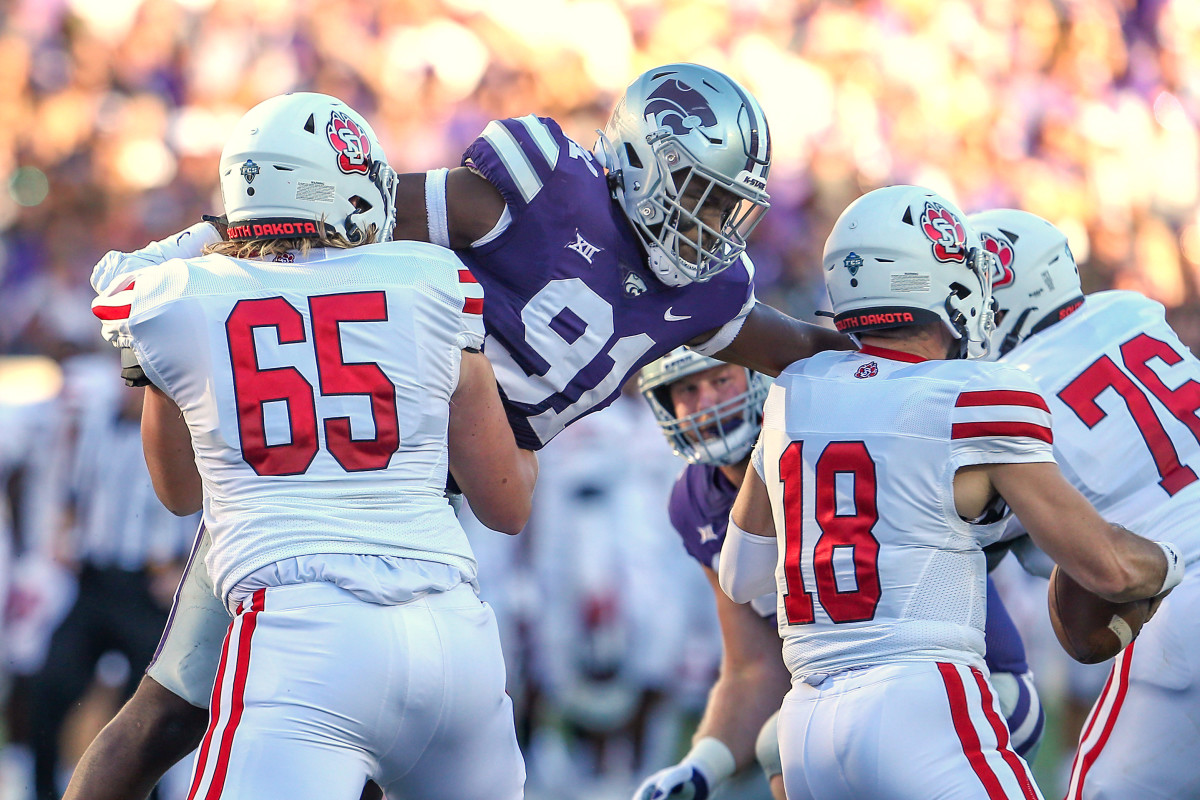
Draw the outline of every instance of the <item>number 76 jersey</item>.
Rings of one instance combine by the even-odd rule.
[[[1054,416],[1056,457],[1066,478],[1107,518],[1150,538],[1177,542],[1188,558],[1200,553],[1200,531],[1195,524],[1200,505],[1200,363],[1166,323],[1163,306],[1135,292],[1109,291],[1088,295],[1079,310],[1027,339],[1001,360],[1027,373],[1036,381],[1050,404]]]
[[[792,365],[776,380],[765,403],[763,430],[752,461],[770,496],[779,549],[776,573],[779,624],[785,662],[795,677],[902,660],[931,660],[983,667],[987,567],[982,548],[1003,536],[1006,510],[1000,504],[975,521],[962,520],[954,506],[953,479],[959,468],[977,464],[1053,462],[1050,412],[1032,380],[1020,371],[1000,364],[969,361],[927,361],[895,351],[866,347],[855,353],[823,353]]]

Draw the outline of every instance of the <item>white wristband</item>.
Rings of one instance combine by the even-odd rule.
[[[1166,542],[1156,542],[1163,551],[1167,561],[1167,571],[1162,585],[1155,596],[1161,595],[1176,587],[1184,579],[1185,565],[1183,560],[1175,546]]]
[[[448,224],[447,195],[447,178],[449,170],[444,168],[427,171],[425,183],[425,196],[427,215],[427,228],[429,241],[433,244],[445,247],[450,247]]]
[[[703,774],[710,791],[733,774],[736,769],[736,760],[730,749],[721,741],[713,737],[703,737],[695,743],[689,752],[680,763],[691,765]]]

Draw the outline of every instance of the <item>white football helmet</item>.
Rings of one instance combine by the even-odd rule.
[[[596,154],[607,170],[612,192],[647,248],[651,268],[663,283],[673,286],[705,281],[733,264],[746,248],[745,239],[769,206],[766,182],[771,160],[770,138],[765,114],[753,96],[725,74],[699,64],[670,64],[644,73],[629,86],[596,144]]]
[[[376,135],[363,117],[338,99],[318,93],[291,93],[268,99],[246,112],[226,141],[220,160],[220,184],[231,240],[239,241],[274,238],[312,238],[329,231],[339,233],[351,244],[363,243],[373,225],[376,241],[390,241],[395,217],[396,174],[389,165]]]
[[[681,379],[726,363],[681,347],[642,368],[638,377],[638,388],[650,405],[664,434],[675,453],[691,464],[700,463],[719,466],[736,464],[746,457],[753,447],[761,429],[763,404],[771,384],[770,377],[745,369],[748,390],[716,406],[700,410],[684,418],[677,418],[670,395],[670,385]]]
[[[1027,337],[1058,321],[1078,308],[1083,299],[1078,268],[1065,235],[1047,220],[1028,212],[1012,209],[996,209],[973,215],[967,219],[978,231],[984,247],[994,255],[993,288],[998,307],[996,328],[992,335],[992,356],[998,358],[1011,350]]]
[[[824,275],[838,330],[856,339],[855,334],[885,328],[942,321],[960,345],[957,357],[976,356],[986,352],[993,323],[993,302],[991,296],[992,258],[963,214],[953,203],[924,187],[900,185],[877,189],[859,198],[843,211],[827,240],[823,256]]]

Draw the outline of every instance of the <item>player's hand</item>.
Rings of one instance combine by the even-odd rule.
[[[682,763],[659,771],[646,780],[635,792],[632,800],[707,800],[709,793],[709,785],[707,779],[695,765]]]

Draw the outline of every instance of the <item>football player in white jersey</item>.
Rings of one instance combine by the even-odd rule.
[[[209,248],[209,254],[134,273],[92,305],[111,342],[132,352],[148,381],[142,430],[146,457],[160,499],[177,514],[202,509],[212,544],[206,560],[218,596],[233,615],[212,693],[209,725],[197,757],[190,796],[210,798],[357,798],[369,778],[395,797],[493,800],[523,797],[524,766],[517,742],[495,617],[477,595],[475,560],[444,491],[449,470],[487,526],[516,534],[528,520],[537,456],[516,446],[482,345],[482,294],[466,266],[449,250],[426,244],[389,241],[394,212],[394,175],[372,130],[358,113],[325,94],[298,93],[269,99],[249,111],[231,132],[221,157],[220,176],[230,240]]]
[[[1029,799],[1041,797],[1025,762],[1016,754],[984,665],[985,557],[981,548],[1002,536],[1010,507],[1036,542],[1086,588],[1115,602],[1154,597],[1172,589],[1183,576],[1177,552],[1104,521],[1054,464],[1050,414],[1034,382],[1019,369],[961,357],[986,347],[991,321],[991,260],[961,212],[941,196],[919,187],[895,186],[870,192],[843,211],[826,244],[822,262],[837,326],[860,341],[858,353],[824,353],[791,365],[778,377],[765,403],[763,431],[731,514],[719,567],[720,585],[735,601],[744,602],[776,587],[784,658],[794,678],[778,718],[785,787],[790,800],[850,800],[854,798]]]
[[[455,246],[490,297],[485,317],[487,347],[519,445],[536,451],[573,420],[606,407],[639,368],[683,343],[771,374],[797,358],[823,348],[845,346],[845,337],[793,319],[756,300],[745,239],[769,204],[766,185],[772,153],[765,114],[751,94],[724,73],[696,64],[670,64],[649,70],[634,80],[618,104],[595,153],[567,137],[555,120],[534,115],[489,122],[455,168],[398,176],[396,237]],[[67,791],[66,800],[121,800],[145,796],[165,769],[188,752],[201,733],[226,614],[211,598],[202,567],[187,572],[158,656],[134,696],[83,754]],[[217,226],[203,223],[133,253],[110,252],[96,265],[91,282],[98,291],[107,290],[132,269],[195,254],[221,237]],[[208,545],[204,535],[196,543],[200,557]]]
[[[1194,521],[1200,514],[1200,420],[1200,364],[1166,322],[1162,305],[1131,291],[1106,291],[1083,296],[1077,268],[1065,235],[1046,220],[1024,211],[1000,209],[971,216],[987,248],[996,254],[995,295],[999,308],[994,344],[1003,362],[1023,371],[1037,383],[1054,416],[1054,453],[1064,475],[1106,518],[1154,539],[1174,541],[1187,564],[1200,558],[1200,533]],[[1194,570],[1163,602],[1154,620],[1115,660],[1110,677],[1085,724],[1072,768],[1067,800],[1175,800],[1200,794],[1200,650],[1200,577]]]

